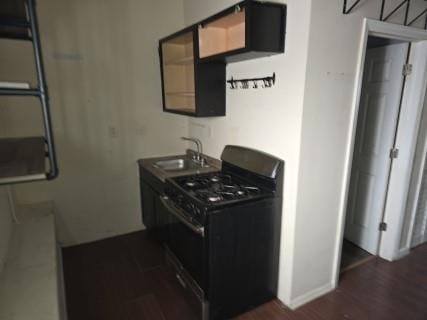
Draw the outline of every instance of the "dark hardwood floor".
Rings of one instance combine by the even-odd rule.
[[[68,320],[189,320],[196,318],[178,283],[165,266],[161,247],[144,232],[138,232],[127,235],[64,249],[63,254],[66,289]],[[410,255],[398,261],[392,263],[376,258],[342,274],[339,287],[332,292],[294,311],[287,309],[277,301],[272,301],[237,318],[243,320],[340,320],[344,319],[377,320],[409,319],[414,320],[427,320],[427,245],[423,245],[412,251]]]
[[[341,271],[345,271],[369,260],[375,258],[375,256],[372,256],[369,252],[365,251],[356,245],[344,238],[342,249],[341,264]]]

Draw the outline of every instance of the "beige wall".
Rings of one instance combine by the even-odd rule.
[[[91,1],[41,0],[37,2],[43,50],[49,88],[60,174],[59,178],[52,182],[33,183],[14,187],[17,203],[29,203],[53,200],[56,206],[60,240],[66,245],[90,241],[139,229],[141,225],[138,178],[136,159],[144,157],[183,152],[186,144],[179,142],[177,138],[188,133],[188,120],[183,117],[162,113],[159,64],[157,51],[158,39],[181,28],[183,24],[183,7],[181,1],[169,0],[157,1],[153,0],[141,1],[136,0],[114,1],[95,0]],[[34,112],[23,112],[28,102],[0,100],[0,105],[9,105],[20,110],[16,113],[10,108],[4,108],[6,123],[2,123],[9,135],[33,134],[40,131]],[[16,49],[18,44],[11,42],[7,45],[2,41],[0,53],[0,74],[3,79],[22,80],[26,78],[30,67],[26,64],[14,63],[19,59],[23,59]]]
[[[346,160],[346,150],[351,132],[352,125],[351,105],[355,83],[359,49],[362,31],[362,22],[364,17],[379,19],[381,0],[364,1],[349,15],[342,15],[342,1],[318,0],[312,2],[306,85],[305,88],[300,163],[298,179],[298,193],[295,232],[295,244],[293,266],[292,298],[293,304],[297,305],[331,289],[333,281],[334,258],[339,243],[337,236],[339,232],[341,192],[345,186],[344,176]],[[416,7],[426,8],[425,1],[413,1],[414,10],[410,12],[410,17],[416,16],[421,10],[416,11]],[[387,1],[387,12],[400,1]],[[400,13],[392,21],[401,24],[403,18]]]
[[[13,225],[11,215],[6,188],[7,187],[0,187],[0,273],[2,272],[4,265],[10,238],[11,236]]]
[[[202,140],[205,152],[218,158],[225,144],[236,144],[258,149],[275,155],[281,158],[286,162],[285,169],[285,180],[280,269],[279,298],[286,302],[290,301],[290,291],[292,278],[293,232],[295,213],[297,182],[304,85],[306,70],[306,59],[308,43],[308,31],[311,0],[291,0],[278,2],[286,2],[288,6],[285,53],[280,55],[231,64],[227,65],[227,78],[232,77],[236,78],[259,77],[270,75],[275,71],[277,79],[276,85],[271,89],[227,90],[226,95],[227,104],[226,117],[210,119],[194,119],[190,121],[190,134],[198,137]],[[186,25],[192,24],[237,2],[232,0],[211,1],[207,0],[184,0]]]

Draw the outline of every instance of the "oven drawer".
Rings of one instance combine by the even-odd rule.
[[[205,283],[206,271],[206,249],[205,228],[188,220],[184,213],[174,206],[171,200],[165,196],[161,196],[161,202],[163,205],[165,211],[168,215],[166,245],[179,263],[194,280],[201,289],[206,289]]]
[[[196,318],[203,320],[208,320],[209,316],[209,304],[206,298],[205,293],[194,280],[191,276],[183,267],[175,255],[171,251],[168,246],[165,247],[166,261],[167,263],[175,275],[177,282],[181,285],[184,290],[184,295],[187,300],[190,304],[198,317]]]
[[[164,206],[168,211],[173,216],[182,223],[193,232],[202,237],[206,236],[205,235],[204,231],[204,227],[202,226],[198,223],[189,219],[187,215],[178,208],[174,206],[173,202],[166,196],[161,196],[160,199]]]

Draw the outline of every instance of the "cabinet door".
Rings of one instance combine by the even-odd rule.
[[[194,53],[194,31],[191,29],[172,37],[162,41],[160,45],[160,49],[162,72],[163,89],[164,107],[165,111],[181,113],[186,113],[191,115],[196,113]]]
[[[157,220],[155,206],[155,201],[157,193],[147,184],[141,181],[142,203],[142,215],[143,223],[148,231],[156,227],[157,223]]]
[[[156,222],[156,229],[155,233],[157,238],[160,242],[167,242],[168,238],[168,227],[170,222],[170,218],[168,213],[161,201],[159,196],[161,195],[157,194],[154,200],[155,209],[157,221]]]

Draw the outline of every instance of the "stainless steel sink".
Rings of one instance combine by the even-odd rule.
[[[191,159],[181,158],[177,158],[179,159],[164,160],[158,161],[153,164],[153,166],[165,171],[183,171],[202,168],[200,164],[195,161]]]

